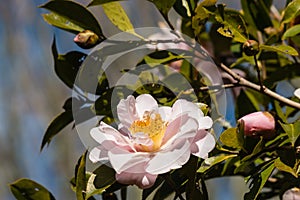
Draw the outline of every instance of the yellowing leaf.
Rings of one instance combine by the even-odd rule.
[[[240,134],[237,130],[237,128],[229,128],[222,133],[220,137],[220,141],[225,145],[229,147],[236,148],[242,148],[244,140],[243,135]]]
[[[298,56],[298,52],[292,47],[287,45],[280,45],[272,46],[264,45],[260,45],[259,47],[264,50],[277,52],[282,53],[288,54],[294,56]]]
[[[278,170],[283,171],[289,173],[295,177],[297,178],[298,176],[294,170],[294,169],[287,165],[283,163],[280,159],[281,158],[277,158],[274,163],[275,166]]]

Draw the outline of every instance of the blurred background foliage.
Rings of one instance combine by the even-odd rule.
[[[0,73],[0,157],[2,161],[0,167],[0,199],[14,199],[11,194],[7,185],[21,177],[25,177],[35,180],[46,187],[59,199],[75,199],[74,194],[67,183],[74,174],[74,164],[85,149],[78,137],[73,135],[77,133],[69,127],[62,132],[66,134],[60,134],[52,145],[40,153],[40,145],[45,131],[53,116],[61,111],[62,103],[71,93],[58,78],[55,74],[53,68],[53,60],[51,54],[51,44],[54,33],[58,44],[58,51],[62,53],[80,48],[73,41],[74,35],[51,27],[43,21],[41,14],[45,11],[36,7],[46,2],[41,0],[11,0],[0,4],[0,36],[1,40],[0,53],[1,62]],[[137,0],[132,0],[123,4],[126,11],[135,27],[158,26],[158,22],[165,21],[151,3]],[[241,192],[240,188],[245,189],[243,185],[243,179],[222,179],[208,182],[210,194],[216,199],[220,199],[214,187],[223,188],[217,191],[224,197],[222,199],[240,199]],[[117,28],[112,25],[98,7],[90,7],[94,14],[100,20],[104,33],[107,37],[118,32]],[[239,9],[241,5],[239,0],[230,0],[226,1],[218,1],[218,3],[224,2],[228,7]],[[275,5],[279,10],[284,6],[285,1],[276,0]],[[85,5],[90,2],[84,0],[80,0]],[[172,11],[171,16],[176,15]],[[176,19],[171,17],[174,23]]]

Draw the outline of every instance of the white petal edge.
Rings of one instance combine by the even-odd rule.
[[[295,96],[300,99],[300,88],[299,88],[295,90],[294,93]]]
[[[143,95],[139,95],[136,99],[136,105],[135,103],[136,110],[138,114],[139,118],[142,118],[144,114],[145,111],[150,111],[155,110],[155,112],[158,108],[158,106],[157,102],[151,95],[147,94],[141,94]]]
[[[193,155],[204,159],[208,157],[208,153],[215,147],[215,143],[216,143],[215,139],[213,135],[209,133],[207,133],[207,135],[203,138],[195,142],[198,148],[198,152],[193,153]]]
[[[212,127],[213,123],[213,121],[210,117],[206,116],[205,117],[201,117],[198,122],[199,123],[198,126],[199,124],[198,128],[199,130],[202,129],[210,129]]]

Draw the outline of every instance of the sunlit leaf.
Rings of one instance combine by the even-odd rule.
[[[62,17],[59,15],[55,13],[51,12],[52,13],[43,14],[43,17],[46,22],[52,25],[68,31],[73,32],[75,33],[80,32],[84,30],[83,28],[71,22],[71,21],[66,18]]]
[[[292,47],[287,45],[278,45],[274,46],[264,45],[259,45],[260,49],[268,51],[273,51],[275,52],[288,54],[294,56],[298,56],[298,52]]]
[[[122,1],[124,0],[93,0],[87,5],[89,6],[93,6],[100,5],[112,2]]]
[[[283,171],[289,173],[295,177],[297,178],[298,176],[292,167],[289,166],[284,163],[279,159],[281,158],[277,158],[274,163],[275,166],[278,170]]]
[[[293,26],[284,32],[283,37],[282,35],[282,40],[284,40],[290,37],[296,36],[296,35],[300,33],[300,24],[296,24],[298,25]]]
[[[294,123],[292,124],[285,124],[279,121],[279,122],[281,126],[288,135],[289,139],[293,146],[294,146],[295,143],[300,134],[300,122],[299,120]]]
[[[50,16],[46,17],[51,24],[64,29],[68,30],[73,33],[77,31],[79,32],[80,31],[74,29],[74,27],[79,27],[84,30],[90,30],[96,33],[99,37],[103,37],[103,34],[100,26],[97,20],[89,10],[88,10],[83,6],[73,1],[59,0],[61,1],[50,1],[40,7],[51,11],[56,14],[51,14]],[[49,21],[50,17],[52,21]],[[71,26],[69,26],[69,23],[71,23]],[[55,19],[57,19],[56,23]]]
[[[197,172],[202,173],[203,173],[207,170],[211,168],[213,166],[226,160],[230,158],[236,157],[238,155],[234,154],[218,154],[220,155],[210,157],[204,160],[204,161],[201,166],[197,171]]]
[[[14,196],[17,200],[55,200],[54,196],[49,192],[46,188],[32,180],[23,178],[24,179],[20,179],[9,185],[10,187],[10,189]]]
[[[272,173],[275,167],[273,161],[271,164],[267,164],[267,166],[265,166],[259,174],[254,177],[252,177],[252,180],[250,186],[250,191],[245,194],[244,196],[244,200],[255,200],[258,196],[263,187]]]
[[[288,23],[292,20],[299,14],[300,8],[300,0],[295,0],[291,2],[290,2],[287,7],[283,10],[283,15],[281,23]]]
[[[219,33],[226,37],[229,37],[238,42],[242,43],[246,42],[248,38],[248,34],[244,20],[241,14],[238,12],[234,10],[229,9],[225,9],[222,13],[218,13],[215,18],[219,23],[223,24],[223,27],[220,27],[218,30]]]
[[[226,130],[220,135],[220,141],[225,145],[229,147],[236,148],[242,148],[244,141],[244,136],[240,134],[237,130],[237,128],[230,128]]]
[[[122,31],[131,33],[138,36],[133,30],[134,28],[129,18],[122,6],[119,2],[112,2],[108,3],[102,4],[103,9],[106,15],[112,23]],[[141,37],[140,35],[139,37]]]
[[[77,200],[85,200],[85,194],[87,183],[86,176],[86,172],[85,168],[86,164],[86,156],[88,151],[85,151],[85,152],[80,158],[76,167],[77,170],[75,178],[76,184],[76,194]]]

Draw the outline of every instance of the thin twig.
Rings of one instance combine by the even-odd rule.
[[[257,59],[256,55],[252,56],[254,57],[255,65],[257,73],[259,83],[260,87],[260,91],[263,92],[264,92],[264,86],[262,80],[262,78],[260,72],[260,68],[259,68]]]
[[[238,83],[232,83],[228,84],[220,85],[204,86],[199,88],[200,91],[206,91],[210,90],[217,91],[222,89],[226,89],[231,88],[238,87],[242,86]]]
[[[243,78],[234,72],[226,66],[225,65],[221,63],[219,66],[219,67],[233,77],[241,87],[242,86],[261,92],[261,86],[253,83]],[[289,99],[286,98],[276,93],[265,87],[264,88],[263,94],[264,94],[281,102],[288,106],[298,109],[300,109],[300,103],[298,103]]]

